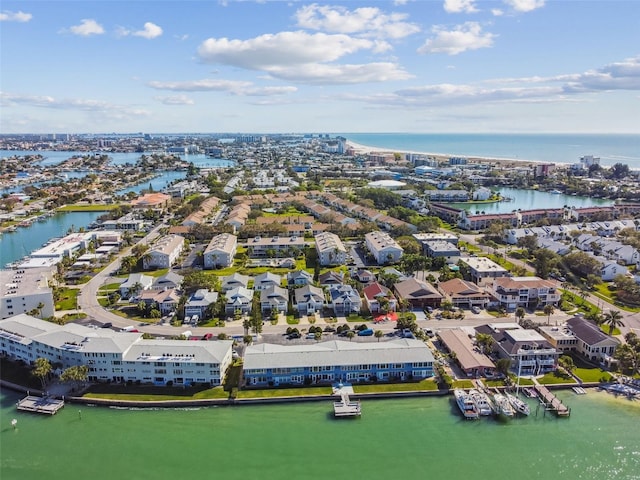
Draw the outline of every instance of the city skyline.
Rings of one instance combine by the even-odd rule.
[[[212,2],[142,1],[127,2],[51,2],[5,1],[0,12],[2,55],[2,75],[0,133],[87,132],[289,132],[544,133],[640,133],[637,114],[640,104],[640,34],[637,29],[640,7],[637,2],[552,2],[541,0],[510,0],[487,2],[470,0],[309,2],[229,1]]]

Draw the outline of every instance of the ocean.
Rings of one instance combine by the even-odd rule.
[[[601,158],[601,165],[608,166],[618,163],[623,163],[634,169],[640,169],[640,135],[629,134],[446,134],[367,133],[342,133],[334,135],[340,135],[357,144],[383,149],[421,152],[435,154],[535,161],[576,164],[581,156],[590,155]]]

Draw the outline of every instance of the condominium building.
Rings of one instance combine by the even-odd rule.
[[[237,251],[237,236],[228,233],[224,233],[219,235],[214,236],[206,248],[203,255],[204,269],[223,268],[233,265],[234,257]]]
[[[159,269],[168,268],[172,265],[182,252],[184,248],[184,237],[177,235],[170,235],[160,239],[149,251],[144,254],[143,259],[143,268],[148,270],[151,269]]]
[[[55,311],[52,290],[49,286],[49,282],[53,276],[51,268],[33,268],[32,269],[0,270],[0,315],[2,319],[23,313],[33,312],[42,318],[52,317]]]
[[[403,253],[403,248],[385,232],[379,231],[373,231],[375,232],[370,232],[365,235],[365,241],[367,248],[379,265],[393,263],[399,261]]]
[[[460,261],[468,267],[469,273],[472,281],[476,284],[482,286],[487,286],[492,284],[495,278],[504,277],[508,277],[510,274],[506,269],[486,257],[461,257]]]
[[[561,297],[560,292],[552,282],[535,277],[504,277],[502,278],[495,278],[493,282],[492,293],[502,306],[510,311],[514,310],[518,307],[523,307],[529,309],[543,308],[547,305],[557,305]]]
[[[321,266],[340,265],[344,265],[346,262],[346,249],[340,238],[335,234],[328,232],[325,232],[315,235],[315,244],[319,262]]]

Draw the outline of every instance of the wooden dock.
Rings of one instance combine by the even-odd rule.
[[[570,416],[571,409],[565,405],[550,391],[544,386],[536,384],[534,388],[538,395],[539,400],[544,406],[546,410],[554,411],[558,416]]]
[[[17,409],[23,411],[47,414],[53,415],[59,411],[60,409],[64,407],[64,401],[48,397],[39,397],[30,395],[17,402]]]
[[[341,393],[341,400],[334,402],[334,417],[356,417],[361,415],[361,406],[359,401],[351,401],[347,393]]]

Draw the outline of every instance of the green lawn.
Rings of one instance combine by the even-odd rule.
[[[237,398],[241,399],[244,398],[273,398],[282,397],[299,396],[332,395],[332,388],[328,386],[324,386],[320,387],[280,388],[263,389],[253,390],[242,390],[238,392]]]
[[[501,387],[505,386],[505,382],[504,379],[487,379],[482,382],[488,387]]]
[[[595,286],[595,291],[590,292],[594,295],[623,310],[636,313],[640,312],[640,307],[634,307],[628,306],[622,303],[617,301],[613,296],[613,292],[608,287],[612,284],[604,283]]]
[[[363,385],[354,385],[353,388],[355,394],[364,393],[377,393],[394,392],[417,391],[433,391],[438,390],[437,384],[433,378],[426,379],[419,382],[399,383],[382,383]]]
[[[113,283],[102,285],[99,289],[99,291],[106,291],[108,292],[118,290],[121,284],[118,282],[114,283]]]
[[[464,389],[474,388],[474,383],[470,380],[462,379],[464,380],[454,380],[452,386],[452,388],[466,388]]]
[[[606,382],[611,381],[612,377],[610,373],[601,369],[597,368],[577,368],[572,372],[584,382]]]
[[[100,306],[105,307],[109,306],[109,301],[107,297],[98,297],[97,300]]]
[[[148,275],[156,278],[159,277],[160,277],[168,273],[169,269],[167,268],[163,269],[161,269],[153,271],[147,272],[142,272],[146,275]],[[118,285],[117,289],[119,287],[119,283]]]
[[[520,386],[530,386],[534,385],[534,381],[528,378],[523,378],[521,377],[518,382]],[[517,379],[516,380],[517,382]]]
[[[107,211],[115,209],[120,206],[116,204],[76,204],[74,205],[68,205],[58,208],[57,211],[62,212],[86,212]]]
[[[185,400],[220,399],[228,398],[228,393],[224,391],[221,386],[207,389],[171,387],[129,386],[115,386],[98,385],[90,387],[89,391],[83,395],[84,398],[107,399],[113,400],[136,401],[152,401]]]
[[[570,377],[564,376],[556,372],[551,372],[546,374],[542,377],[537,380],[541,384],[557,384],[572,383],[576,383],[574,379]]]
[[[59,299],[56,303],[55,308],[57,310],[72,310],[76,309],[77,305],[77,296],[80,290],[75,288],[65,288],[60,291],[59,295]]]

